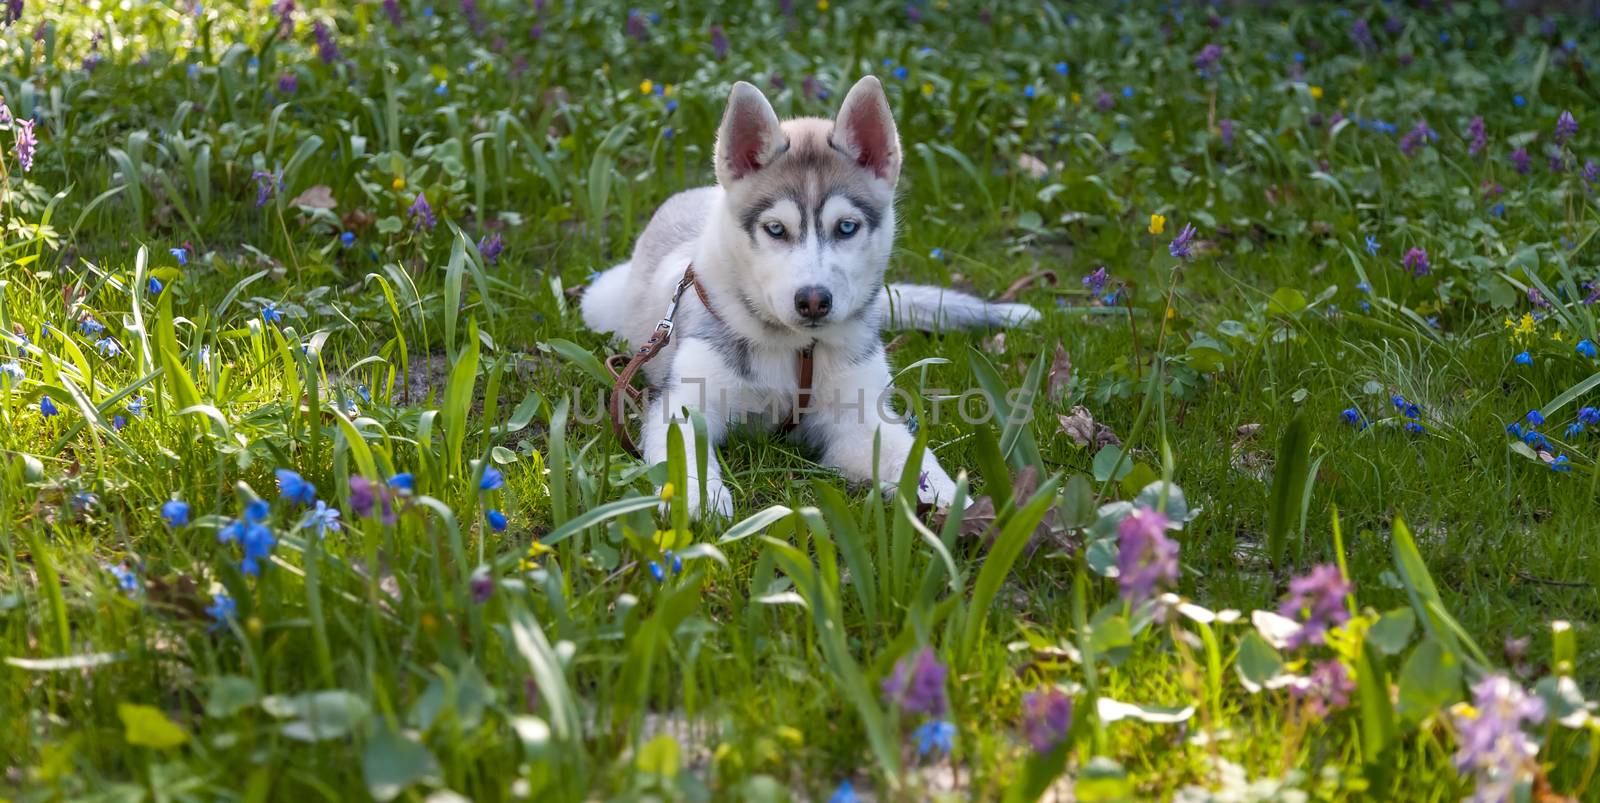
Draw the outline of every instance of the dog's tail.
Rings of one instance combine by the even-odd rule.
[[[943,331],[952,329],[1026,325],[1038,320],[1041,314],[1030,305],[1017,303],[991,303],[966,293],[934,286],[899,284],[889,284],[879,303],[884,313],[888,328]]]
[[[628,316],[627,305],[627,289],[631,267],[630,263],[623,263],[605,271],[594,278],[580,299],[580,311],[585,324],[593,331],[603,333],[621,333]]]

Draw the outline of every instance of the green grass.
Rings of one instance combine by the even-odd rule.
[[[267,4],[152,3],[95,12],[33,2],[0,45],[0,96],[39,133],[33,170],[19,170],[13,128],[0,127],[0,347],[26,378],[0,382],[0,795],[11,798],[420,799],[440,789],[479,799],[826,799],[844,779],[878,799],[1030,799],[1053,784],[1084,799],[1153,799],[1223,784],[1225,765],[1329,799],[1456,799],[1474,788],[1454,767],[1457,703],[1483,675],[1505,671],[1564,713],[1555,678],[1597,695],[1600,474],[1592,431],[1566,434],[1600,369],[1575,344],[1598,335],[1586,283],[1600,280],[1600,205],[1580,166],[1597,157],[1594,17],[1542,21],[1483,4],[1422,13],[1391,4],[1220,9],[1214,26],[1202,7],[919,4],[918,21],[898,2],[640,6],[647,42],[628,37],[629,5],[480,2],[481,34],[455,0],[402,3],[398,29],[379,3],[301,3],[283,37]],[[581,327],[569,289],[625,257],[651,211],[672,192],[710,182],[709,151],[731,81],[758,82],[782,115],[830,115],[852,80],[871,71],[885,79],[905,147],[893,281],[952,282],[992,296],[1033,270],[1059,278],[1020,295],[1047,313],[1031,330],[896,337],[895,366],[942,357],[899,378],[904,390],[1035,387],[1032,421],[1020,429],[969,426],[920,395],[919,435],[1000,509],[991,539],[843,481],[779,438],[738,438],[721,448],[736,522],[699,525],[656,513],[655,486],[686,468],[639,466],[596,419],[609,344]],[[1123,604],[1113,577],[1121,501],[1187,509],[1176,594],[1238,621]],[[1292,578],[1326,562],[1344,567],[1357,617],[1325,646],[1275,650],[1256,634],[1250,612],[1276,609]],[[928,645],[947,670],[954,752],[920,757],[911,734],[925,719],[894,710],[879,691],[897,661]],[[1593,800],[1600,723],[1529,727],[1540,752],[1520,784]],[[1332,659],[1358,680],[1348,705],[1321,717],[1286,691],[1245,687]],[[1037,755],[1023,737],[1023,694],[1051,687],[1073,699],[1073,725],[1062,746]],[[241,571],[241,546],[218,537],[258,497],[279,540],[259,577]],[[297,470],[342,517],[343,529],[318,540],[276,486],[278,468]],[[350,477],[382,481],[402,471],[416,478],[392,522],[357,515]],[[1123,440],[1126,458],[1075,444],[1057,424],[1079,404]],[[1505,426],[1543,408],[1547,456],[1508,438]],[[1557,116],[1570,108],[1581,123],[1557,173],[1547,163]],[[1529,336],[1511,332],[1534,287],[1552,301]],[[1192,259],[1172,259],[1166,245],[1186,223],[1200,232]],[[1120,722],[1095,715],[1100,698],[1154,707]],[[1108,304],[1079,280],[1103,264],[1119,297]],[[319,60],[311,22],[333,24],[339,58]],[[192,506],[187,526],[166,527],[159,508],[176,497]],[[440,222],[421,231],[407,213],[422,191]],[[1401,139],[1421,119],[1438,135],[1407,155]],[[1422,434],[1408,433],[1392,395],[1418,405]],[[1350,35],[1355,19],[1368,19],[1377,44],[1363,53]],[[1193,61],[1213,41],[1224,53],[1208,78]],[[1469,119],[1483,116],[1488,148],[1471,155]],[[225,592],[238,610],[220,623],[205,609]],[[1401,266],[1410,248],[1428,251],[1426,277]],[[256,171],[282,175],[260,206]],[[478,247],[492,233],[506,244],[493,262]],[[724,29],[732,49],[716,57],[710,25]],[[1521,146],[1534,164],[1519,175],[1509,156]],[[1058,344],[1071,374],[1051,370]]]

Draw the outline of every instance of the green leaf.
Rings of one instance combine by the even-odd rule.
[[[1267,311],[1269,315],[1296,315],[1308,307],[1308,303],[1304,293],[1293,287],[1281,287],[1273,293],[1269,299]]]
[[[1456,656],[1432,637],[1422,642],[1406,661],[1400,672],[1398,710],[1403,722],[1414,725],[1462,699],[1462,667]]]
[[[1133,496],[1137,494],[1144,488],[1152,483],[1159,481],[1159,476],[1153,468],[1144,463],[1134,463],[1126,475],[1121,478],[1119,484],[1125,496]]]
[[[280,726],[280,733],[287,738],[304,742],[316,742],[339,738],[349,734],[369,716],[371,710],[365,700],[346,690],[334,689],[291,696],[273,695],[261,700],[262,708],[274,717],[291,720]]]
[[[128,703],[119,703],[117,708],[119,717],[123,723],[125,739],[131,745],[149,747],[157,749],[168,749],[185,744],[189,739],[188,733],[170,719],[159,709],[153,706]]]
[[[1241,640],[1237,657],[1235,663],[1235,667],[1245,688],[1252,693],[1258,692],[1264,688],[1275,687],[1274,681],[1280,676],[1283,669],[1283,662],[1280,656],[1258,633],[1252,630],[1247,632]]]
[[[727,530],[718,540],[719,545],[744,539],[766,528],[792,514],[792,509],[780,505],[773,505],[739,522]]]
[[[1393,656],[1399,654],[1409,641],[1415,629],[1416,616],[1412,608],[1400,608],[1384,613],[1369,630],[1366,636],[1367,643],[1385,655]]]
[[[1092,460],[1092,472],[1096,481],[1103,482],[1114,479],[1121,480],[1132,472],[1132,461],[1123,460],[1123,454],[1120,446],[1108,445],[1101,448]]]
[[[205,705],[206,715],[217,718],[225,718],[255,704],[259,698],[259,692],[255,683],[250,679],[242,676],[224,675],[211,679]]]
[[[1309,475],[1310,432],[1304,416],[1296,414],[1280,437],[1270,502],[1267,538],[1268,557],[1275,567],[1282,567],[1285,561],[1290,530],[1295,527]]]
[[[680,748],[677,742],[671,735],[663,733],[657,736],[640,748],[636,760],[637,769],[643,773],[662,776],[668,779],[675,778],[679,770]]]
[[[440,770],[438,761],[428,748],[414,738],[386,726],[376,729],[364,752],[362,769],[363,779],[372,797],[383,803],[398,797],[407,787],[417,783],[439,784]]]
[[[1083,803],[1109,803],[1113,801],[1127,801],[1135,799],[1133,785],[1124,768],[1114,760],[1103,756],[1093,757],[1079,772],[1073,790],[1074,799]]]

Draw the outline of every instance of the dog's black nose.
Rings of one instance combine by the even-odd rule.
[[[795,295],[795,309],[804,318],[810,320],[819,320],[827,316],[831,310],[832,297],[830,291],[822,286],[813,285],[799,289]]]

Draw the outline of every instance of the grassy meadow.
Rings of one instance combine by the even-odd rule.
[[[0,2],[0,800],[1456,800],[1600,800],[1600,400],[1600,85],[1600,17],[1591,3],[1247,4],[768,0],[748,4],[450,0],[51,2]],[[831,116],[851,83],[871,72],[886,84],[905,150],[891,279],[1015,295],[1045,313],[1038,326],[1002,332],[885,334],[918,433],[977,503],[963,515],[911,506],[918,477],[885,477],[900,493],[849,484],[782,437],[738,436],[719,449],[736,505],[732,521],[688,519],[682,491],[692,453],[649,467],[622,451],[600,414],[612,344],[581,326],[576,295],[593,272],[625,260],[654,207],[675,192],[712,182],[711,147],[732,81],[756,82],[782,116]],[[964,393],[1002,414],[978,426],[949,413]]]

